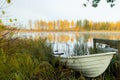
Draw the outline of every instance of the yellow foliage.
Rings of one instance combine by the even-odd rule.
[[[71,26],[74,26],[74,21],[72,19],[71,24]]]
[[[52,22],[48,22],[48,30],[52,30],[53,28],[54,27]]]

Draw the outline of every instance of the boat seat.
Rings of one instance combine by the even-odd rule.
[[[109,48],[97,48],[97,52],[116,52],[118,55],[118,49],[107,47]]]
[[[54,52],[54,55],[63,55],[65,53],[63,52]]]

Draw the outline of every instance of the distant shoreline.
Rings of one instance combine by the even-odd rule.
[[[120,33],[120,31],[114,31],[110,30],[112,31],[108,30],[97,30],[85,31],[86,30],[79,31],[67,30],[26,30],[20,29],[22,30],[17,30],[15,31],[22,32],[76,32],[87,33],[91,32],[89,33],[104,33],[102,32],[107,33],[112,33],[110,32],[115,33]]]

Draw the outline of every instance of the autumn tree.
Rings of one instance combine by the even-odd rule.
[[[82,27],[82,21],[80,20],[79,19],[76,23],[77,26]]]
[[[89,23],[90,30],[92,30],[93,24],[92,20],[91,22],[90,20]]]
[[[120,30],[120,21],[117,21],[115,25],[115,29],[118,30]]]
[[[30,20],[28,21],[29,25],[29,27],[32,31],[32,20]]]
[[[74,27],[75,25],[73,19],[71,22],[71,26]]]
[[[77,20],[76,25],[77,30],[79,28],[81,31],[83,28],[83,24],[82,20]],[[77,29],[77,27],[78,27],[78,28]]]
[[[63,22],[64,26],[64,30],[70,30],[70,25],[69,21],[65,20]]]
[[[48,30],[53,30],[54,28],[54,23],[51,21],[49,21],[48,24]]]
[[[34,23],[34,29],[38,29],[36,30],[41,29],[39,20],[35,20]]]
[[[88,20],[84,20],[83,23],[83,25],[86,30],[90,30],[89,21]]]
[[[115,26],[115,23],[113,22],[108,23],[111,24],[109,26],[109,30],[113,30]]]

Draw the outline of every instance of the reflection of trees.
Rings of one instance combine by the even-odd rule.
[[[74,37],[72,36],[71,38],[71,42],[73,42],[74,41]]]
[[[88,42],[89,37],[90,39],[91,34],[85,34],[83,35],[84,37],[84,42]]]
[[[75,36],[76,36],[76,40],[78,40],[79,34],[80,33],[76,33]]]
[[[76,34],[76,41],[88,42],[89,37],[90,39],[90,34],[80,33],[81,34],[77,33]]]
[[[110,33],[105,33],[107,34],[103,33],[105,34],[101,33],[99,33],[91,35],[94,37],[92,38],[100,38],[105,39],[109,39],[114,40],[112,39],[116,40],[120,40],[120,34],[117,33],[117,34],[112,33],[114,34]]]
[[[109,33],[72,33],[74,34],[70,33],[72,34],[67,33],[67,34],[62,33],[61,35],[61,33],[57,35],[55,34],[57,33],[38,33],[40,34],[35,34],[35,38],[38,39],[39,37],[46,38],[48,38],[46,39],[50,42],[55,42],[57,40],[59,42],[65,42],[65,43],[69,41],[73,42],[76,41],[88,42],[89,39],[96,38],[109,39],[120,40],[120,34],[116,33],[117,34],[113,33],[115,34]]]
[[[68,42],[70,39],[69,35],[60,35],[59,38],[59,42]]]
[[[47,39],[50,41],[55,41],[55,36],[52,34],[48,34]]]
[[[66,42],[70,41],[73,42],[75,38],[73,38],[75,37],[68,34],[63,34],[55,35],[55,33],[51,33],[47,35],[47,40],[50,42],[55,42],[57,40],[59,42]]]

